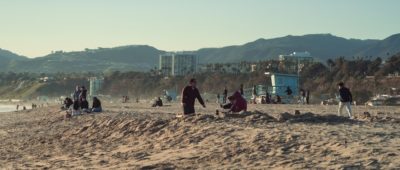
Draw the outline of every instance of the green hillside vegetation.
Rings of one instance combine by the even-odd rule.
[[[179,77],[172,77],[166,78],[150,72],[146,73],[140,72],[109,72],[105,74],[83,73],[66,73],[50,74],[46,75],[54,78],[48,83],[38,82],[39,77],[45,76],[44,74],[26,73],[0,73],[0,98],[34,98],[42,95],[56,97],[63,95],[69,95],[73,92],[75,85],[83,85],[88,86],[88,82],[87,78],[93,76],[104,76],[105,82],[101,93],[107,95],[117,97],[128,94],[131,98],[140,96],[141,98],[161,96],[164,89],[176,89],[179,91],[186,85],[188,80],[193,77],[198,78],[198,85],[202,92],[211,94],[222,93],[225,84],[230,92],[237,90],[242,82],[246,89],[257,84],[266,84],[270,83],[264,74],[265,71],[280,72],[284,72],[285,68],[282,66],[268,68],[265,66],[279,62],[273,61],[264,61],[258,63],[260,69],[255,72],[249,73],[237,73],[213,72],[190,75]],[[367,60],[362,59],[354,60],[347,60],[343,58],[339,58],[335,60],[328,60],[326,64],[318,63],[306,66],[301,72],[301,88],[312,90],[311,91],[314,102],[319,102],[320,95],[327,94],[332,96],[337,90],[336,84],[340,81],[344,81],[347,85],[353,91],[355,99],[360,102],[364,102],[373,95],[379,93],[389,93],[391,87],[400,88],[400,78],[387,78],[386,75],[398,72],[400,72],[400,53],[387,60],[383,65],[381,59]],[[21,83],[24,82],[20,89],[15,90]]]

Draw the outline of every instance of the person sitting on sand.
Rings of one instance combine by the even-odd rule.
[[[62,110],[66,110],[70,108],[70,107],[73,103],[72,99],[68,97],[67,96],[63,102],[63,106],[61,108]]]
[[[160,97],[156,97],[153,101],[152,99],[152,107],[162,107],[163,105],[163,103]]]
[[[198,89],[196,87],[197,82],[196,79],[191,79],[188,86],[184,87],[182,91],[182,95],[181,103],[183,107],[183,111],[184,115],[196,114],[195,113],[195,107],[194,109],[195,99],[197,98],[201,105],[205,108],[206,106],[200,94]]]
[[[84,98],[83,97],[81,103],[80,101],[80,106],[83,112],[90,113],[89,106],[89,105],[88,101]]]
[[[164,106],[163,105],[163,102],[159,96],[158,99],[156,101],[156,105],[160,107]]]
[[[76,116],[81,114],[81,112],[79,102],[80,101],[76,100],[73,102],[73,107],[69,109],[71,110],[67,111],[67,115],[70,114],[72,116]]]
[[[102,112],[102,108],[100,100],[96,97],[93,97],[93,101],[91,111],[94,112]]]
[[[220,106],[224,109],[229,109],[228,113],[229,112],[231,112],[235,113],[243,111],[247,111],[247,102],[240,93],[239,91],[236,91],[233,95],[228,97],[228,99],[230,102],[230,103],[223,105]]]

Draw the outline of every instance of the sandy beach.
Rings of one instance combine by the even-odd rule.
[[[196,108],[199,115],[179,119],[175,118],[175,114],[181,112],[179,104],[173,103],[161,108],[152,108],[147,104],[125,103],[127,104],[105,104],[103,113],[79,116],[68,119],[64,118],[64,111],[60,111],[58,106],[15,112],[0,113],[0,169],[400,169],[400,107],[380,107],[368,108],[364,106],[353,107],[357,117],[353,120],[336,116],[337,106],[269,105],[249,105],[249,113],[244,115],[215,115],[216,104],[208,104],[206,109]],[[299,110],[302,114],[294,115],[295,110]],[[362,114],[369,111],[370,115]]]

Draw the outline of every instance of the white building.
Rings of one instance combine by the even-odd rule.
[[[292,62],[307,63],[305,62],[309,63],[313,62],[313,58],[310,53],[306,51],[307,52],[293,52],[292,54],[286,55],[279,55],[279,60],[282,61],[288,61]]]
[[[193,54],[187,53],[167,53],[169,54],[160,55],[159,64],[159,69],[163,75],[168,76],[177,76],[189,74],[196,73],[198,60],[197,62],[197,56]]]
[[[163,54],[165,55],[160,55],[159,60],[159,69],[162,75],[169,76],[167,75],[172,75],[172,71],[173,63],[172,65],[173,58],[173,54]]]

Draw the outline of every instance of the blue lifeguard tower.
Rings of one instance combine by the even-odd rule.
[[[268,72],[267,71],[266,75],[269,75],[271,79],[271,86],[268,87],[268,92],[273,95],[286,96],[287,96],[286,90],[288,86],[292,91],[292,96],[297,96],[299,92],[298,83],[299,85],[299,76],[294,74],[271,73]]]

